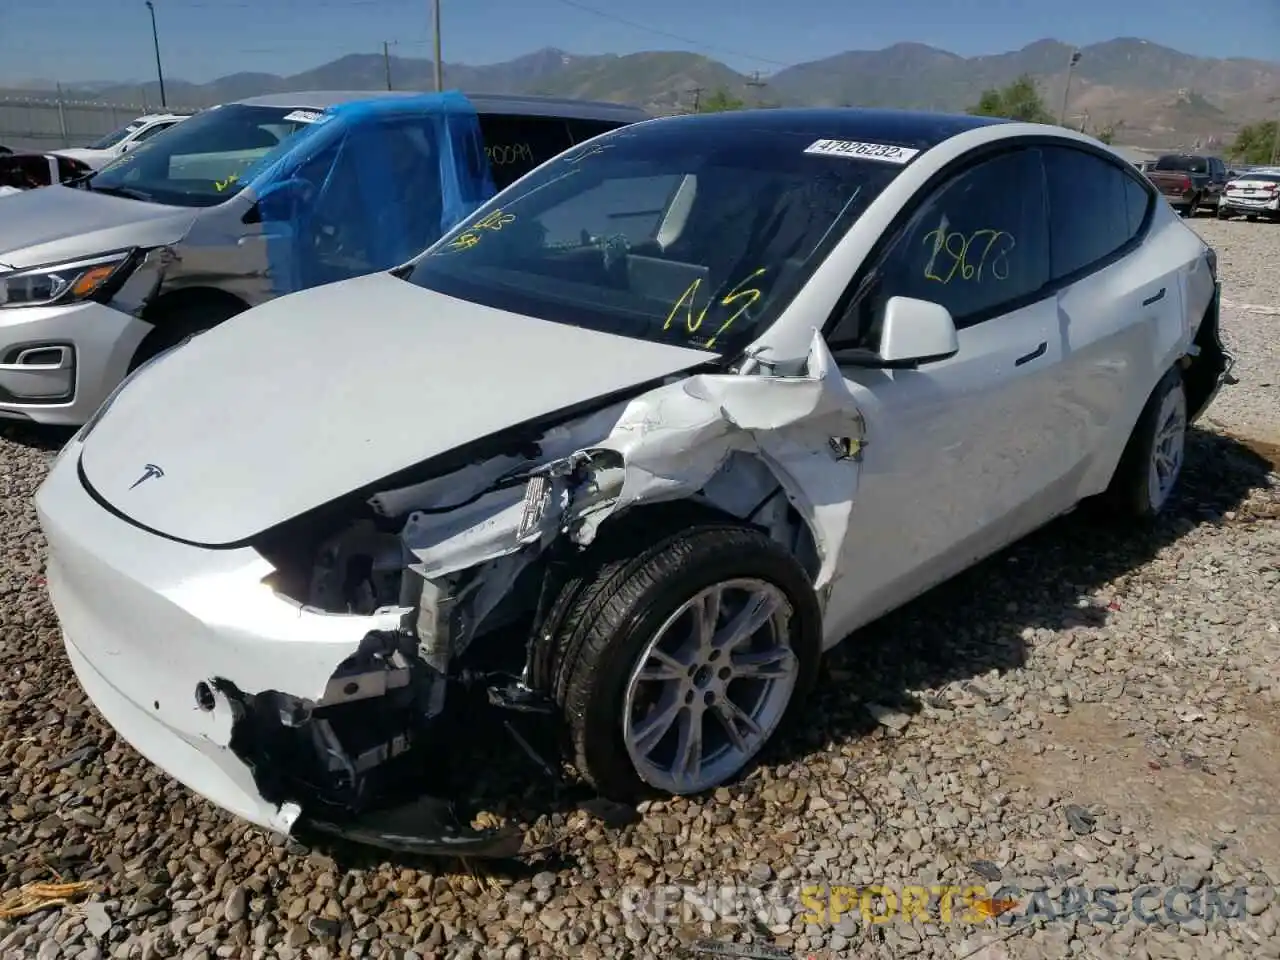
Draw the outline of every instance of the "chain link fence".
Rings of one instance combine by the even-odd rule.
[[[169,106],[161,109],[158,104],[141,102],[135,104],[0,95],[0,144],[14,150],[47,150],[88,145],[144,114],[161,112],[188,114],[195,112],[195,108]]]

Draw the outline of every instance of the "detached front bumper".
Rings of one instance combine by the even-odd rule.
[[[0,416],[51,425],[78,426],[86,421],[125,375],[135,351],[152,326],[110,306],[90,302],[59,306],[0,309]]]
[[[273,567],[253,549],[204,550],[154,536],[113,515],[88,494],[78,473],[80,446],[73,441],[61,454],[35,499],[39,518],[49,545],[47,581],[69,659],[85,692],[108,723],[149,761],[217,806],[268,830],[286,833],[307,825],[362,842],[402,850],[506,856],[517,852],[521,838],[494,831],[475,831],[450,821],[448,803],[415,796],[408,803],[339,810],[281,774],[278,746],[306,738],[277,740],[274,755],[255,741],[264,703],[275,704],[282,695],[304,705],[324,700],[338,671],[368,636],[388,630],[387,616],[343,616],[311,612],[279,596],[261,581]],[[408,751],[401,761],[415,763],[418,754]],[[363,707],[377,711],[377,700],[365,699]]]

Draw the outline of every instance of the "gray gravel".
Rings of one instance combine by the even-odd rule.
[[[1280,223],[1250,223],[1240,220],[1226,221],[1198,218],[1193,225],[1218,252],[1220,274],[1224,277],[1223,308],[1224,341],[1238,359],[1234,374],[1249,385],[1249,389],[1225,389],[1207,415],[1206,426],[1275,445],[1280,443],[1280,323]]]
[[[637,957],[667,954],[698,938],[734,938],[787,949],[796,956],[1044,958],[1280,958],[1280,822],[1275,805],[1280,794],[1280,487],[1265,442],[1280,430],[1276,316],[1266,311],[1280,306],[1280,225],[1198,221],[1196,225],[1219,246],[1226,283],[1226,337],[1241,357],[1239,385],[1225,389],[1213,411],[1217,431],[1195,432],[1180,505],[1157,529],[1141,535],[1116,531],[1082,515],[1066,518],[850,640],[830,661],[806,722],[743,782],[703,800],[646,804],[636,824],[611,829],[584,812],[530,805],[537,786],[505,812],[525,822],[531,845],[554,844],[523,868],[412,862],[350,851],[308,850],[236,823],[156,772],[100,722],[71,677],[41,580],[42,546],[29,500],[48,462],[27,431],[7,430],[0,458],[0,900],[35,879],[95,880],[90,900],[0,924],[0,957],[76,958],[351,957]],[[1033,903],[1062,905],[1071,887],[1112,888],[1122,923],[1101,923],[1097,909],[1041,923],[939,918],[869,924],[856,908],[827,923],[808,923],[796,886],[822,884],[1017,887],[1018,917]],[[1167,886],[1183,884],[1203,908],[1207,891],[1244,889],[1237,918],[1183,909],[1180,924],[1160,904]],[[699,883],[730,889],[659,921],[657,897],[695,890]],[[1155,923],[1137,922],[1129,912],[1134,894],[1154,912]],[[533,784],[539,774],[516,765],[509,778]]]

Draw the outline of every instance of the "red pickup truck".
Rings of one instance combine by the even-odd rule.
[[[1227,166],[1219,157],[1187,154],[1167,154],[1159,158],[1146,173],[1147,178],[1158,188],[1172,206],[1184,216],[1191,217],[1200,209],[1215,211],[1228,178]]]

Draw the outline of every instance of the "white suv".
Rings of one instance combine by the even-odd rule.
[[[81,161],[96,170],[132,149],[142,142],[186,119],[183,115],[162,114],[142,116],[85,148],[72,148],[54,151],[54,154]]]

